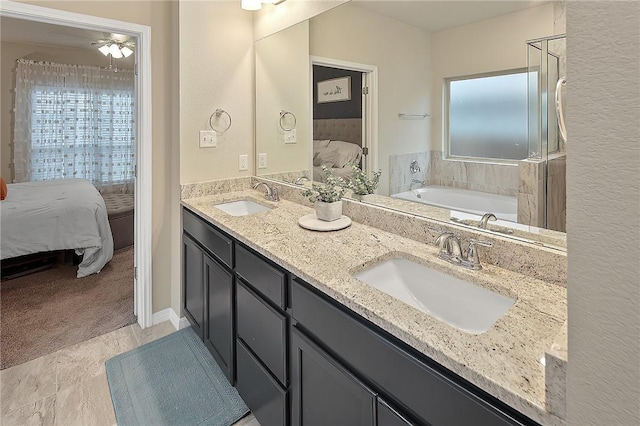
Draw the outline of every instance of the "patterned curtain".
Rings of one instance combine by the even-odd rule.
[[[83,178],[89,180],[103,193],[133,193],[134,184],[135,144],[134,104],[135,96],[134,74],[129,71],[104,69],[95,67],[29,61],[21,59],[17,61],[14,142],[14,161],[15,181],[20,182],[70,178]]]

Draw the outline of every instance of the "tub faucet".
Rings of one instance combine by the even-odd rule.
[[[497,217],[492,213],[485,213],[480,220],[477,226],[482,229],[487,229],[487,223],[489,220],[493,221],[497,221]]]
[[[302,182],[305,180],[310,182],[310,179],[308,177],[304,176],[300,176],[295,180],[294,184],[298,185],[302,185]]]
[[[279,195],[276,187],[274,185],[273,187],[269,186],[266,182],[259,182],[254,185],[253,184],[253,189],[257,190],[259,186],[264,185],[265,189],[265,199],[272,201],[279,201]]]
[[[409,190],[412,190],[412,187],[414,183],[417,183],[421,185],[421,186],[425,186],[426,185],[426,181],[421,181],[416,179],[412,179]]]

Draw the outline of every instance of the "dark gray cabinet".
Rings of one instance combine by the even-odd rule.
[[[190,323],[193,329],[202,340],[204,332],[204,296],[203,273],[203,257],[202,250],[188,235],[183,235],[183,311]]]
[[[377,426],[409,426],[413,424],[396,410],[389,405],[385,400],[378,396],[377,403]]]
[[[262,426],[282,426],[288,424],[288,389],[289,374],[287,349],[288,345],[288,317],[285,311],[288,274],[253,251],[236,243],[236,280],[237,364],[237,389]]]
[[[233,275],[209,255],[203,254],[204,277],[206,297],[206,306],[207,318],[204,336],[204,342],[231,383],[234,379],[233,375],[234,371],[233,360],[234,349],[233,320]]]
[[[527,425],[535,423],[313,287],[187,210],[183,208],[183,312],[238,392],[263,426],[370,425],[383,426],[428,425]]]
[[[245,344],[238,338],[237,345],[237,378],[236,387],[238,392],[257,419],[261,426],[283,426],[288,424],[287,392],[269,372],[263,364]]]
[[[234,383],[235,364],[234,360],[235,348],[234,317],[234,275],[227,267],[232,264],[233,243],[231,239],[213,228],[187,210],[183,208],[183,312],[194,330],[203,341],[230,382]]]
[[[294,326],[291,330],[291,347],[292,381],[291,385],[292,399],[292,413],[291,422],[293,426],[317,426],[334,425],[371,426],[375,424],[376,394]]]
[[[275,309],[266,302],[241,279],[237,280],[237,335],[256,355],[281,384],[286,387],[288,376],[286,360],[287,323],[286,316]]]

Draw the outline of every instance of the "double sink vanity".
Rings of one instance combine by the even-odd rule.
[[[262,192],[250,189],[251,178],[239,184],[219,186],[225,190],[183,192],[183,313],[262,425],[387,425],[426,424],[437,425],[564,424],[554,408],[564,396],[549,383],[562,378],[550,377],[544,363],[566,320],[566,289],[558,284],[486,263],[478,270],[465,269],[442,259],[443,248],[357,222],[356,218],[349,228],[333,232],[314,232],[299,227],[297,219],[313,211],[305,204],[296,202],[296,189],[282,184],[280,202],[264,200]],[[480,247],[480,260],[492,248]],[[353,201],[352,208],[371,208]]]

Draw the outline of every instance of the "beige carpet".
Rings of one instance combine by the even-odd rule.
[[[133,272],[133,246],[115,252],[113,259],[99,273],[82,278],[76,278],[77,266],[66,265],[7,281],[1,282],[0,358],[1,370],[10,367],[106,333],[133,323],[137,320],[133,313],[133,291],[134,287]]]

